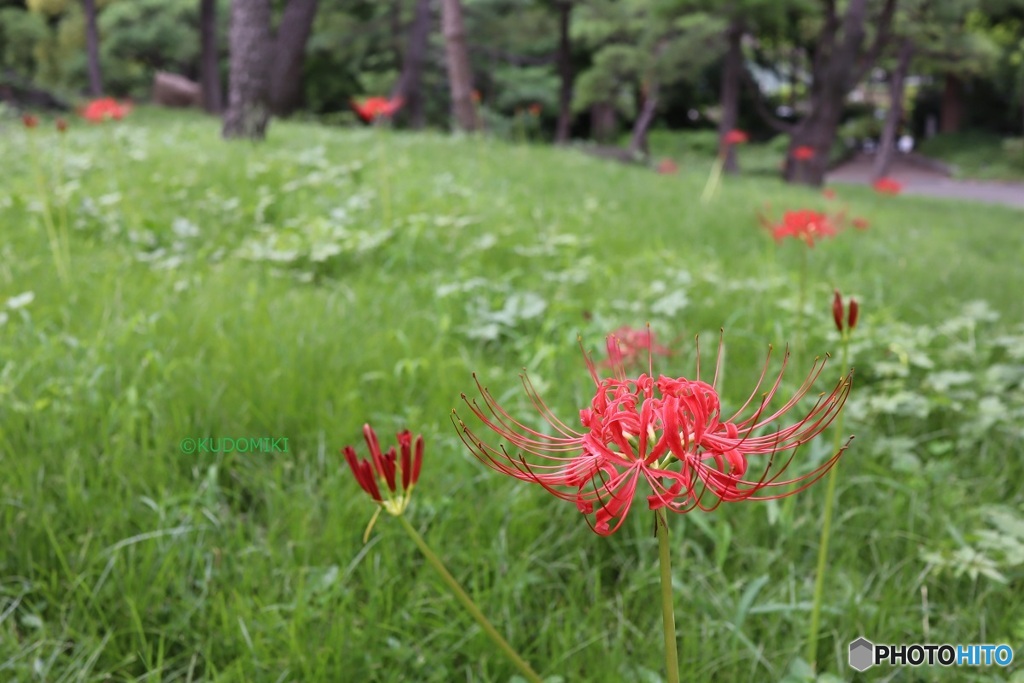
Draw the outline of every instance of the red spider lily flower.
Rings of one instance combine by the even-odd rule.
[[[471,94],[472,101],[476,104],[479,104],[481,101],[481,96],[478,90],[474,89]]]
[[[415,438],[415,452],[413,452],[413,436],[408,430],[397,433],[397,438],[400,454],[392,446],[386,453],[382,453],[377,436],[369,424],[363,424],[363,434],[368,446],[371,458],[364,460],[358,459],[355,450],[352,446],[346,446],[342,451],[358,483],[371,498],[392,515],[401,515],[409,504],[412,490],[418,480],[420,472],[424,445],[422,435]],[[385,491],[380,484],[387,486]]]
[[[58,118],[55,123],[57,131],[64,134],[67,131],[68,125],[67,121],[62,118]]]
[[[39,123],[39,119],[35,116],[30,114],[24,114],[22,117],[22,123],[26,129],[33,129],[37,127]]]
[[[845,308],[847,313],[845,331],[851,333],[856,326],[859,314],[859,306],[857,300],[851,297],[847,308],[843,306],[842,298],[839,291],[835,289],[832,307],[834,321],[839,332],[844,334],[844,308]]]
[[[786,211],[783,215],[782,222],[771,226],[772,235],[777,242],[781,242],[784,238],[789,237],[802,240],[810,247],[814,246],[816,240],[837,235],[837,228],[827,214],[805,209],[793,211]]]
[[[649,361],[652,355],[668,356],[672,354],[668,348],[655,344],[653,332],[649,328],[640,330],[627,326],[623,326],[612,332],[606,339],[608,357],[603,366],[615,368],[628,366],[640,359],[641,354],[645,351]]]
[[[391,117],[399,110],[403,103],[402,98],[398,97],[391,99],[380,97],[371,97],[360,102],[356,100],[352,100],[352,106],[356,113],[364,122],[369,123],[383,117]]]
[[[673,175],[677,173],[679,169],[678,165],[671,159],[663,159],[659,164],[657,168],[657,173],[665,175]]]
[[[852,224],[856,229],[861,230],[866,230],[869,228],[870,224],[868,220],[864,218],[860,217],[856,217],[852,219]]]
[[[538,117],[540,115],[542,108],[539,103],[534,103],[529,106],[528,109],[529,114],[534,117]]]
[[[822,192],[823,197],[828,200],[832,200],[836,198],[836,191],[830,188],[825,188]]]
[[[81,113],[82,117],[91,122],[96,123],[103,122],[109,120],[121,120],[131,112],[131,105],[127,103],[120,103],[116,100],[112,98],[102,98],[91,101],[82,109]]]
[[[800,161],[807,161],[813,159],[815,155],[815,151],[814,148],[806,145],[802,145],[794,148],[792,155],[795,160]]]
[[[738,129],[733,129],[724,135],[724,142],[728,145],[743,144],[749,142],[749,137],[747,133]]]
[[[887,177],[877,179],[873,184],[873,188],[878,192],[884,194],[889,194],[894,195],[898,194],[902,191],[903,185],[894,179]]]
[[[813,407],[793,425],[770,432],[780,418],[796,407],[822,372],[825,363],[817,361],[806,379],[789,400],[774,412],[767,407],[779,389],[788,359],[788,351],[778,376],[761,398],[757,398],[767,375],[768,361],[750,396],[734,415],[725,418],[716,388],[721,348],[712,385],[700,380],[699,349],[695,379],[646,375],[628,379],[620,367],[615,378],[599,379],[593,362],[584,354],[597,391],[589,407],[579,412],[583,431],[572,430],[546,406],[527,377],[521,377],[531,403],[555,433],[540,432],[514,419],[477,380],[483,406],[462,396],[470,410],[488,428],[521,452],[517,456],[484,443],[453,411],[453,420],[464,443],[481,462],[501,473],[540,486],[562,500],[573,502],[597,534],[610,535],[621,527],[641,485],[651,490],[646,499],[649,509],[685,513],[697,508],[708,512],[724,502],[777,499],[802,491],[822,477],[838,460],[849,444],[807,473],[782,479],[798,447],[820,434],[840,412],[851,389],[851,374],[841,379],[830,395],[820,397]],[[778,466],[777,455],[789,451],[790,455]],[[748,417],[742,415],[750,406],[757,406]],[[748,476],[748,472],[764,469],[761,474]]]

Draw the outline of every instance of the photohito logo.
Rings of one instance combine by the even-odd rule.
[[[944,666],[988,666],[995,665],[1006,667],[1013,661],[1013,649],[1007,644],[918,644],[900,645],[874,644],[861,636],[849,644],[849,664],[852,669],[862,672],[875,665],[884,664],[903,666],[939,665]]]

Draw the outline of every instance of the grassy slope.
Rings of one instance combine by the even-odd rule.
[[[1005,138],[980,131],[969,131],[962,133],[941,135],[923,142],[919,151],[923,154],[943,161],[955,166],[959,177],[993,180],[1024,181],[1024,151],[1018,138],[1016,150],[1007,149]]]
[[[822,203],[817,194],[762,179],[729,179],[713,206],[698,205],[703,174],[666,177],[565,152],[410,135],[376,138],[369,133],[275,123],[267,145],[222,144],[213,121],[143,113],[114,133],[78,127],[71,132],[69,168],[91,205],[73,209],[73,282],[67,289],[57,281],[44,234],[30,211],[35,191],[21,130],[3,130],[8,172],[0,182],[0,219],[6,236],[0,268],[0,299],[31,290],[36,298],[0,326],[0,606],[0,678],[124,680],[150,673],[150,680],[507,681],[513,672],[471,624],[391,520],[380,519],[368,546],[360,541],[371,508],[341,464],[340,446],[359,443],[364,420],[385,434],[407,426],[426,435],[427,455],[411,518],[502,631],[544,672],[576,680],[649,680],[662,668],[656,556],[649,518],[639,503],[624,529],[608,540],[594,536],[572,506],[486,470],[462,448],[447,417],[476,372],[513,411],[530,418],[515,375],[525,365],[553,408],[569,423],[591,396],[575,336],[594,350],[613,326],[651,322],[663,340],[703,333],[709,354],[722,326],[726,333],[725,399],[736,406],[751,388],[768,346],[792,340],[799,244],[773,249],[756,227],[754,211],[769,200],[777,210]],[[900,435],[926,442],[953,428],[939,418],[871,417],[847,425],[858,437],[843,463],[821,651],[823,667],[846,678],[845,645],[858,634],[889,642],[922,640],[922,586],[928,587],[931,642],[1021,641],[1021,591],[988,579],[926,573],[920,550],[942,548],[978,526],[973,509],[983,502],[1020,507],[1021,446],[995,428],[941,456],[916,468],[896,468],[879,440]],[[872,220],[870,231],[845,233],[811,253],[808,351],[792,361],[790,388],[816,353],[838,350],[828,311],[833,286],[860,297],[864,311],[860,334],[896,348],[910,340],[884,338],[900,325],[948,322],[966,301],[983,298],[1002,316],[981,332],[1006,333],[1024,318],[1016,286],[1024,248],[1019,212],[850,191],[851,210]],[[783,505],[747,504],[673,520],[682,663],[694,680],[777,681],[803,649],[824,486]],[[369,198],[366,209],[350,204],[348,229],[373,235],[384,218],[384,186],[395,233],[383,246],[331,258],[312,284],[275,275],[276,264],[237,258],[233,251],[262,224],[308,231],[353,196]],[[288,436],[288,454],[183,455],[178,446],[184,436]],[[480,308],[501,309],[511,293],[529,292],[546,301],[545,314],[493,317],[501,338],[485,342]],[[690,374],[691,345],[684,341],[678,364],[662,370]],[[176,218],[195,224],[199,237],[174,237]],[[935,680],[964,680],[964,671],[935,671]],[[438,287],[470,283],[443,297]],[[872,390],[872,372],[854,391]]]

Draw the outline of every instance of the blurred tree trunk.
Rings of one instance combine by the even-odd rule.
[[[264,138],[269,118],[268,100],[269,82],[269,58],[272,45],[270,26],[271,11],[270,0],[232,0],[229,38],[230,46],[230,66],[228,107],[225,113],[222,134],[224,138],[243,138],[259,140]]]
[[[594,139],[602,143],[607,142],[613,139],[617,131],[617,113],[614,105],[608,102],[600,102],[592,105],[590,113],[591,123],[591,134]]]
[[[446,51],[449,84],[451,96],[453,114],[457,127],[464,131],[475,131],[478,127],[475,107],[472,98],[472,75],[467,54],[461,4],[459,0],[442,0],[442,20]]]
[[[940,122],[940,133],[954,133],[959,131],[962,125],[964,106],[963,83],[958,76],[952,73],[946,73],[941,105]]]
[[[571,130],[572,116],[573,75],[570,30],[571,14],[573,6],[571,0],[563,0],[559,5],[559,39],[557,61],[560,80],[559,111],[555,140],[556,144],[564,144],[569,142]]]
[[[415,12],[412,24],[409,31],[407,47],[402,62],[402,72],[391,94],[392,98],[401,97],[412,127],[416,129],[422,129],[426,122],[424,103],[422,92],[422,78],[428,51],[431,26],[431,0],[416,0]]]
[[[99,36],[97,24],[97,13],[96,0],[82,0],[86,26],[86,37],[89,83],[89,92],[92,97],[100,97],[103,93],[103,88],[99,48]]]
[[[660,87],[658,80],[652,78],[650,84],[644,88],[643,102],[640,113],[634,125],[630,141],[629,150],[632,155],[648,155],[649,151],[647,134],[653,122],[659,101]]]
[[[726,135],[738,126],[741,78],[744,62],[742,47],[742,40],[744,33],[743,21],[739,18],[733,18],[726,31],[727,47],[723,67],[720,94],[721,117],[718,125],[719,139],[719,157],[725,159],[723,170],[728,173],[738,173],[739,169],[735,145],[726,143]]]
[[[200,0],[200,27],[201,49],[200,78],[203,106],[207,112],[215,114],[221,113],[223,106],[223,97],[221,87],[217,35],[216,0]]]
[[[269,66],[269,106],[272,113],[278,116],[288,116],[300,106],[302,98],[303,75],[306,47],[312,28],[318,5],[318,0],[289,0],[284,10],[273,45],[273,58]]]
[[[862,79],[889,41],[897,0],[885,0],[879,15],[870,19],[875,35],[872,45],[866,48],[869,0],[849,0],[841,18],[837,15],[834,1],[827,3],[825,20],[814,52],[809,114],[793,127],[775,120],[774,127],[792,132],[784,168],[786,182],[807,184],[818,187],[824,183],[832,147],[837,135],[847,95]],[[814,150],[813,158],[797,162],[794,156],[795,148],[809,146]]]
[[[914,52],[914,44],[910,38],[904,38],[900,47],[896,67],[891,75],[890,88],[890,105],[886,118],[880,142],[879,149],[876,155],[873,168],[873,175],[875,179],[881,178],[887,174],[891,166],[896,150],[897,139],[900,123],[903,117],[903,105],[905,84]]]

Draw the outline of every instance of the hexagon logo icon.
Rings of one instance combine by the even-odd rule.
[[[864,637],[860,637],[849,644],[849,665],[857,671],[862,672],[873,666],[873,653],[874,645]]]

